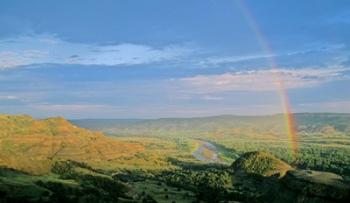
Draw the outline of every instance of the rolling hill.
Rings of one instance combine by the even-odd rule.
[[[257,151],[255,152],[249,152],[244,154],[240,157],[233,163],[231,167],[233,168],[235,172],[239,172],[256,174],[264,176],[273,176],[275,175],[279,177],[283,177],[286,173],[288,171],[292,169],[292,167],[286,163],[281,160],[277,158],[272,154],[267,152],[261,151]]]

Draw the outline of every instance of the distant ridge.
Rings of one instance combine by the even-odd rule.
[[[222,114],[207,116],[184,117],[169,117],[149,118],[98,118],[91,118],[71,119],[68,120],[72,121],[78,121],[82,120],[89,121],[95,120],[114,121],[143,121],[158,120],[179,119],[198,119],[219,118],[228,118],[233,117],[240,118],[244,118],[265,117],[269,117],[285,115],[282,113],[277,113],[275,114],[271,114],[253,115],[249,115],[229,114]],[[299,112],[295,113],[291,113],[296,116],[305,115],[311,115],[315,116],[319,115],[324,116],[341,116],[350,117],[350,113],[346,113],[326,112],[316,112],[318,113],[312,112]]]
[[[284,114],[274,114],[276,115],[258,116],[247,116],[223,115],[207,117],[185,118],[170,118],[148,119],[86,119],[70,120],[78,126],[94,130],[99,130],[109,134],[152,134],[164,131],[166,132],[171,131],[189,131],[193,132],[214,131],[217,129],[233,129],[231,128],[258,129],[261,131],[274,129],[282,134],[286,131]],[[294,116],[298,130],[309,132],[321,132],[325,126],[331,126],[336,130],[350,134],[350,114],[346,113],[295,113]]]

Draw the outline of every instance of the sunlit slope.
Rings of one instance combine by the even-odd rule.
[[[62,118],[52,118],[41,120],[36,120],[28,116],[16,116],[0,115],[0,165],[36,173],[40,173],[48,171],[55,160],[72,160],[94,164],[109,162],[122,157],[130,157],[139,152],[145,148],[139,144],[120,141],[105,136],[101,133],[91,131],[77,127],[66,120]]]

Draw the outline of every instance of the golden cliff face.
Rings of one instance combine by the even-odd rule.
[[[36,120],[28,116],[16,116],[0,115],[0,165],[39,174],[44,173],[49,171],[52,163],[56,160],[71,160],[95,164],[105,164],[119,158],[133,156],[134,154],[144,150],[143,146],[138,144],[119,141],[106,136],[101,133],[91,131],[77,127],[66,120],[62,118],[52,118],[41,120]]]

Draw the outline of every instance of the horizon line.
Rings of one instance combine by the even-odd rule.
[[[181,116],[177,117],[178,116],[170,117],[133,117],[125,118],[111,117],[107,118],[99,117],[92,118],[94,117],[78,118],[69,118],[64,116],[58,115],[56,116],[38,117],[28,114],[25,113],[23,114],[22,114],[0,113],[0,116],[29,116],[35,119],[39,119],[39,120],[43,119],[54,118],[63,118],[67,120],[73,121],[74,120],[150,120],[171,119],[190,119],[203,118],[224,117],[261,117],[272,116],[285,115],[286,113],[261,114],[252,115],[232,114],[221,114],[204,116],[182,117]],[[350,112],[338,113],[340,112],[294,112],[293,115],[300,114],[336,114],[343,115],[350,114]]]

